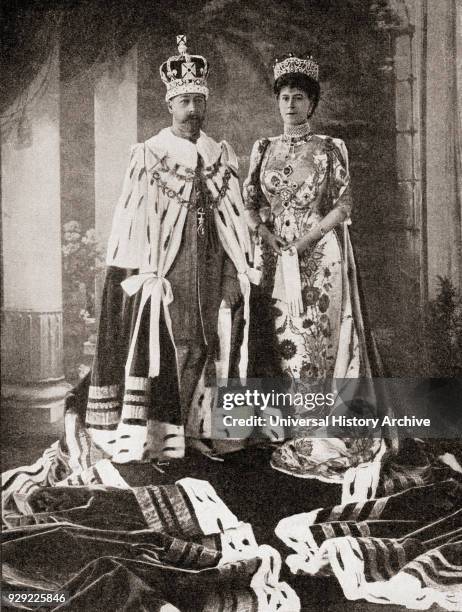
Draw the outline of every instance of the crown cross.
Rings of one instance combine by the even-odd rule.
[[[186,53],[187,49],[187,44],[186,46],[187,40],[186,35],[182,34],[181,35],[177,35],[176,39],[177,43],[178,51],[180,55],[184,55]]]
[[[196,66],[194,62],[184,62],[182,65],[182,77],[188,76],[192,76],[195,77],[197,73],[196,72]]]

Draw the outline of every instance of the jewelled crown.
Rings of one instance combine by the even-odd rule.
[[[187,50],[186,42],[188,42],[184,34],[176,36],[179,55],[171,57],[160,66],[160,75],[167,88],[165,99],[168,100],[175,96],[186,93],[198,93],[203,94],[207,99],[209,92],[206,80],[209,72],[207,60],[203,57],[199,55],[190,55]]]
[[[282,75],[293,73],[302,73],[318,82],[319,78],[319,66],[311,55],[303,58],[297,57],[292,53],[289,53],[288,56],[281,60],[276,59],[273,67],[274,71],[274,80],[278,79]]]

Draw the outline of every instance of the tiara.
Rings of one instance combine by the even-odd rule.
[[[167,90],[165,98],[168,100],[175,96],[186,93],[198,93],[203,94],[207,99],[209,92],[206,80],[209,72],[207,60],[203,57],[199,55],[191,55],[187,52],[187,48],[186,44],[187,40],[185,35],[181,34],[176,37],[179,55],[170,57],[160,66],[160,75],[162,80],[166,86]]]
[[[293,73],[301,73],[317,81],[319,80],[319,66],[311,55],[304,58],[296,57],[292,52],[287,57],[279,61],[277,58],[273,67],[275,80],[283,75]]]

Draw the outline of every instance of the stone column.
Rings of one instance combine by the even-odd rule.
[[[2,193],[3,204],[2,217],[4,291],[2,338],[2,416],[7,427],[23,431],[51,431],[53,422],[57,428],[63,412],[63,397],[69,386],[64,382],[63,371],[60,193],[59,101],[59,57],[56,48],[30,87],[29,92],[36,92],[41,83],[45,84],[37,100],[33,98],[26,106],[18,121],[2,132],[1,161]]]
[[[425,221],[422,205],[421,136],[421,103],[420,96],[421,64],[421,0],[388,0],[374,3],[371,8],[376,20],[376,25],[385,43],[384,48],[388,50],[382,68],[384,76],[389,76],[394,98],[393,125],[396,143],[395,157],[396,181],[396,190],[385,195],[383,202],[388,209],[391,251],[388,261],[392,267],[394,322],[389,334],[393,341],[388,345],[392,349],[387,356],[387,361],[398,374],[412,376],[416,374],[416,361],[413,356],[420,351],[421,333],[427,297],[426,286],[426,269],[424,253]]]
[[[399,208],[401,213],[405,230],[404,259],[404,277],[407,281],[407,301],[415,304],[419,297],[423,309],[426,297],[424,280],[421,276],[423,271],[421,244],[422,240],[422,196],[420,120],[420,55],[421,37],[419,0],[407,0],[405,4],[406,10],[401,19],[401,27],[396,31],[394,64],[395,72],[395,104],[397,149],[396,154]]]
[[[124,58],[120,58],[108,65],[95,85],[94,111],[95,125],[95,227],[98,238],[104,246],[106,246],[110,230],[114,210],[120,194],[129,158],[129,147],[137,142],[137,50],[135,46]],[[101,294],[102,279],[100,279],[97,295]],[[97,310],[99,313],[99,300],[97,300]]]
[[[460,57],[456,56],[458,36],[460,49],[460,38],[462,30],[460,9],[456,0],[425,1],[427,14],[426,45],[426,81],[425,85],[426,105],[426,138],[427,142],[426,175],[426,204],[427,222],[428,278],[429,298],[434,297],[438,289],[437,275],[450,277],[456,288],[461,289],[462,275],[460,185],[460,177],[457,170],[458,159],[457,147],[460,155],[460,142],[456,142],[456,123],[461,119],[457,115],[457,81],[460,77]]]

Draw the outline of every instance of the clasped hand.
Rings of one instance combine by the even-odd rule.
[[[262,239],[267,245],[271,247],[273,251],[279,255],[281,255],[283,250],[287,250],[293,247],[295,247],[299,255],[304,252],[311,242],[307,236],[304,236],[296,240],[289,243],[283,238],[274,234],[267,228],[264,225],[260,235]]]

